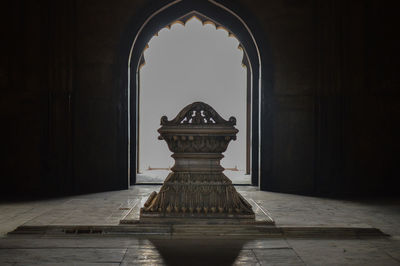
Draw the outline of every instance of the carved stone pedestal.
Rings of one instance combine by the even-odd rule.
[[[235,140],[238,130],[234,127],[236,120],[233,116],[227,122],[212,108],[203,102],[196,102],[185,107],[173,120],[169,121],[164,115],[161,119],[161,127],[158,131],[160,134],[159,139],[166,141],[170,150],[175,154],[171,155],[175,160],[175,165],[171,168],[173,172],[169,174],[159,192],[152,193],[140,211],[140,221],[161,222],[185,222],[204,220],[211,222],[251,222],[255,220],[255,215],[249,203],[236,191],[230,179],[223,174],[224,168],[220,166],[220,161],[223,157],[222,153],[225,152],[230,141]]]

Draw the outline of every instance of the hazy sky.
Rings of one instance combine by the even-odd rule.
[[[225,119],[235,115],[237,122],[237,127],[239,131],[237,140],[230,143],[221,165],[225,167],[237,167],[244,170],[246,154],[245,144],[246,92],[246,69],[241,66],[243,52],[237,48],[239,44],[237,38],[229,37],[227,31],[221,29],[217,30],[213,25],[204,25],[197,19],[191,19],[183,26],[175,23],[170,30],[166,28],[162,29],[159,34],[150,40],[149,47],[144,54],[146,62],[145,66],[141,68],[140,75],[141,85],[140,90],[140,162],[139,169],[143,170],[149,167],[167,167],[173,165],[173,159],[165,141],[157,140],[158,135],[157,130],[160,126],[160,119],[163,115],[167,115],[169,120],[173,119],[183,107],[195,101],[203,101],[210,105]]]

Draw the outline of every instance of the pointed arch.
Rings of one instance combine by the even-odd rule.
[[[263,118],[269,118],[270,106],[267,95],[272,93],[272,65],[270,60],[269,51],[265,42],[265,37],[260,27],[253,22],[252,31],[245,21],[251,17],[241,8],[232,1],[221,1],[177,0],[175,1],[159,1],[157,7],[154,2],[140,11],[141,15],[133,19],[123,39],[121,56],[129,50],[128,58],[120,58],[118,62],[127,62],[127,70],[119,69],[118,85],[123,91],[118,94],[120,119],[118,131],[126,132],[119,132],[117,136],[125,136],[125,140],[119,140],[118,150],[124,150],[123,145],[126,144],[125,152],[130,154],[129,161],[118,152],[117,156],[121,162],[118,168],[122,173],[124,166],[127,170],[130,162],[129,180],[131,184],[135,184],[136,172],[136,142],[137,108],[138,78],[137,71],[144,62],[142,54],[148,42],[158,31],[176,21],[191,15],[194,11],[206,17],[205,23],[213,23],[224,28],[238,39],[246,56],[245,62],[250,70],[251,96],[251,136],[252,140],[251,163],[252,185],[259,185],[263,188],[267,182],[263,182],[271,171],[272,159],[272,121]],[[256,41],[255,32],[259,37]]]

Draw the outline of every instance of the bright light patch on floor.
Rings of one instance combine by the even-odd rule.
[[[217,29],[214,25],[208,24],[204,25],[196,18],[192,18],[184,26],[177,23],[172,25],[171,29],[165,28],[150,40],[149,47],[144,53],[146,64],[140,69],[140,90],[139,159],[139,170],[143,171],[149,168],[167,168],[173,165],[173,160],[165,142],[157,139],[158,135],[157,130],[160,126],[160,118],[166,114],[171,121],[184,106],[196,101],[204,101],[213,107],[223,118],[228,119],[231,115],[237,118],[238,139],[230,143],[221,164],[226,168],[237,168],[241,170],[245,170],[246,145],[246,70],[242,65],[243,52],[238,47],[239,43],[236,38],[228,36],[228,32],[223,29]]]

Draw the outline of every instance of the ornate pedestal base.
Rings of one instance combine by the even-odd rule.
[[[208,218],[233,219],[254,219],[255,217],[250,205],[236,190],[229,179],[222,173],[199,173],[178,172],[169,174],[158,194],[154,191],[150,196],[142,209],[140,214],[141,220],[144,218]]]
[[[195,219],[218,219],[239,222],[244,220],[255,221],[255,215],[250,205],[236,190],[229,179],[222,173],[223,169],[220,165],[220,160],[224,157],[221,153],[225,151],[230,140],[235,139],[238,130],[234,128],[236,121],[232,116],[228,122],[221,118],[208,104],[197,102],[184,108],[173,121],[168,121],[166,117],[161,118],[160,139],[166,140],[175,160],[175,165],[158,193],[153,192],[140,210],[140,221],[163,222],[172,222],[184,219],[188,221]]]

